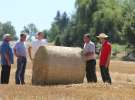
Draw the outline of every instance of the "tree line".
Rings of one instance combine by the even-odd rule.
[[[17,39],[16,32],[14,26],[10,23],[12,22],[8,21],[4,23],[1,23],[0,21],[0,40],[2,40],[3,35],[8,33],[12,35],[13,39]]]
[[[65,13],[67,12],[61,13],[58,11],[55,17],[50,30],[47,32],[49,33],[48,36],[50,41],[55,43],[55,45],[72,46],[82,46],[83,43],[82,38],[85,33],[89,33],[93,41],[97,41],[96,40],[95,36],[102,32],[108,34],[112,43],[116,43],[129,45],[131,47],[135,47],[135,0],[76,0],[75,5],[76,12],[69,18],[69,16]]]

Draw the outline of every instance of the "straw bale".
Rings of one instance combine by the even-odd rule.
[[[82,83],[84,79],[85,73],[85,63],[81,54],[82,49],[80,48],[67,47],[53,46],[41,46],[38,50],[35,55],[35,58],[33,62],[32,79],[32,84],[37,85],[54,84],[61,84],[78,83]]]

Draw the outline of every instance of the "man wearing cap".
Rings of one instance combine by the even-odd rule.
[[[83,38],[84,42],[84,55],[86,59],[86,77],[88,82],[97,82],[96,71],[96,64],[95,49],[95,45],[90,39],[90,38],[89,34],[85,34]]]
[[[40,32],[39,31],[35,37],[36,37],[36,40],[32,42],[32,44],[28,47],[28,51],[30,59],[33,60],[33,59],[35,55],[35,54],[41,45],[42,46],[43,46],[47,44],[47,40],[43,38],[45,37],[44,34],[45,33]]]
[[[17,58],[17,68],[16,72],[15,79],[16,84],[23,84],[21,85],[25,84],[24,78],[26,66],[27,61],[26,54],[27,56],[26,51],[27,53],[26,48],[26,43],[25,45],[26,38],[26,34],[25,33],[21,33],[20,36],[20,41],[15,44],[14,49],[14,53]]]
[[[0,49],[1,53],[1,63],[2,67],[1,74],[1,84],[8,84],[9,83],[9,79],[10,75],[11,64],[13,64],[13,52],[11,47],[10,46],[9,42],[11,41],[11,37],[10,34],[5,34],[3,37],[3,42],[1,46],[1,51]]]
[[[109,72],[110,57],[111,55],[111,43],[107,40],[108,36],[106,34],[102,33],[100,34],[98,35],[100,36],[97,36],[100,40],[102,44],[102,48],[101,49],[99,58],[100,62],[99,62],[101,73],[102,79],[105,84],[106,82],[111,84],[112,82],[111,83],[111,78]]]

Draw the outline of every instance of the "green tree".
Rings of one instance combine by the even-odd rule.
[[[49,31],[48,30],[44,30],[42,31],[44,34],[44,38],[48,38]]]
[[[35,24],[31,23],[26,26],[24,26],[24,29],[20,32],[24,32],[28,34],[34,33],[38,32],[38,30]]]
[[[53,23],[50,30],[49,31],[48,38],[49,36],[49,41],[51,42],[55,41],[56,36],[60,34],[60,32],[58,26],[54,23]]]
[[[90,32],[91,34],[94,33],[98,34],[102,32],[109,33],[107,34],[111,35],[113,43],[114,42],[120,42],[121,40],[122,28],[122,24],[123,20],[122,15],[122,10],[119,4],[116,0],[76,0],[76,6],[77,10],[76,15],[77,13],[78,24],[82,25],[80,26],[84,28],[84,33]]]
[[[94,40],[96,43],[96,35],[97,35],[102,32],[103,32],[109,35],[112,42],[115,43],[121,43],[126,44],[124,43],[129,42],[131,46],[135,44],[134,39],[134,34],[135,30],[134,25],[134,16],[135,0],[76,0],[75,6],[76,8],[76,12],[72,15],[70,21],[67,16],[67,20],[66,18],[67,14],[60,14],[60,12],[57,12],[57,14],[51,28],[49,36],[50,37],[52,41],[54,41],[56,37],[60,38],[61,45],[68,46],[81,46],[82,48],[83,42],[83,36],[85,33],[89,33],[93,42]]]
[[[125,1],[124,4],[125,2],[124,9],[124,21],[125,19],[124,24],[123,31],[125,34],[125,35],[128,45],[130,45],[130,47],[134,47],[131,49],[135,50],[134,48],[135,46],[135,8],[134,4],[135,6],[135,1],[133,0],[129,0],[131,1]]]
[[[61,39],[59,35],[57,35],[57,37],[55,39],[55,45],[57,46],[61,46]]]
[[[13,25],[12,25],[10,21],[8,21],[4,23],[0,23],[0,39],[2,39],[3,35],[6,34],[12,34],[10,35],[14,38],[12,39],[16,39],[17,38],[15,29]]]
[[[64,34],[64,32],[67,26],[68,26],[69,20],[68,16],[67,15],[65,11],[62,15],[58,10],[55,18],[54,19],[54,23],[53,21],[52,26],[49,32],[49,35],[48,36],[50,41],[56,41],[57,39],[55,38],[58,38],[59,41],[59,37],[60,39],[61,40],[62,36],[60,35]],[[58,42],[62,42],[63,41],[61,41]],[[59,43],[61,44],[63,43]]]

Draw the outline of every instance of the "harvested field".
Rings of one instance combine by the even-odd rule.
[[[31,84],[31,80],[32,72],[31,74],[32,69],[30,61],[28,61],[28,63],[26,73],[26,85],[20,86],[15,85],[14,78],[16,68],[13,65],[11,73],[10,81],[9,85],[0,85],[0,100],[135,100],[135,63],[133,62],[113,61],[111,61],[110,70],[111,75],[113,84],[112,85],[104,84],[102,82],[98,66],[98,63],[97,65],[97,69],[98,83],[94,84],[95,83],[87,83],[85,78],[83,84],[78,84],[62,85],[42,86],[32,86]]]

